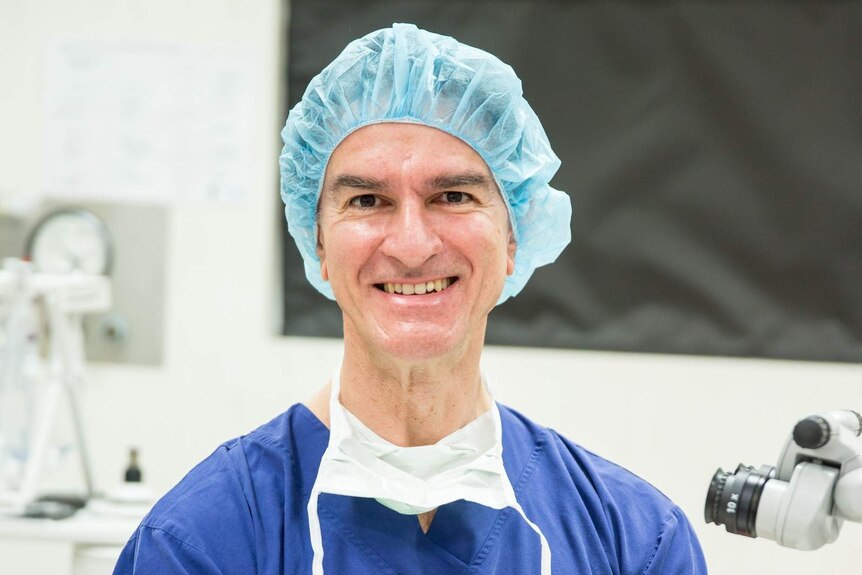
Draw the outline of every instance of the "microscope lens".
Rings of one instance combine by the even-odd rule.
[[[740,464],[732,474],[719,469],[715,473],[710,484],[705,505],[705,514],[706,522],[725,526],[728,532],[756,538],[755,524],[758,506],[764,486],[769,479],[769,472],[762,473],[752,467]]]

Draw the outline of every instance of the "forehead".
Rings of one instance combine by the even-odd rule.
[[[389,171],[400,173],[407,171],[425,172],[480,173],[493,179],[490,169],[478,153],[464,141],[438,129],[423,125],[407,123],[381,123],[362,127],[349,135],[336,147],[330,157],[325,174],[325,181],[349,171],[357,175],[372,174],[378,177]]]

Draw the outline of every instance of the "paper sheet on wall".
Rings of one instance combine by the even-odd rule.
[[[50,50],[46,63],[46,194],[54,198],[107,200],[115,202],[169,203],[190,201],[240,202],[249,194],[252,109],[249,88],[252,78],[246,62],[239,56],[209,53],[181,47],[81,43],[57,45]]]

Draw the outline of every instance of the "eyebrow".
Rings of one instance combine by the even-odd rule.
[[[488,177],[480,173],[467,173],[463,174],[445,175],[438,176],[432,180],[431,185],[432,189],[441,189],[465,187],[479,187],[487,189],[492,189],[491,181]]]
[[[336,192],[344,188],[360,189],[370,191],[380,191],[388,189],[388,183],[371,177],[365,177],[347,174],[343,174],[336,177],[329,187],[331,191]]]
[[[439,175],[431,180],[428,185],[429,189],[438,190],[466,187],[472,187],[488,189],[494,188],[489,177],[483,174],[467,172],[469,173]],[[338,192],[345,188],[362,190],[370,192],[384,191],[389,189],[389,184],[385,181],[370,177],[347,174],[337,175],[329,186],[330,191]]]

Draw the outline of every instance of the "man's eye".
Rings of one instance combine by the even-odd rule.
[[[377,202],[377,196],[370,194],[363,194],[365,195],[356,196],[350,200],[350,204],[356,207],[365,208],[370,208],[375,206]]]
[[[443,197],[445,203],[456,204],[466,203],[471,199],[470,195],[464,192],[454,191],[444,192]]]

